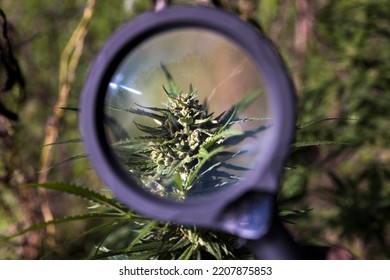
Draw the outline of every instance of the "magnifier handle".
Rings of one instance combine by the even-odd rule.
[[[271,260],[297,260],[303,258],[302,253],[298,245],[287,230],[282,224],[280,220],[276,218],[273,223],[268,233],[263,237],[259,239],[255,240],[248,240],[247,244],[254,254],[256,259]]]

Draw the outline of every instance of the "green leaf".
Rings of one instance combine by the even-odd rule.
[[[196,249],[197,249],[197,245],[191,245],[193,246],[189,246],[179,257],[178,260],[189,260],[193,254]]]
[[[116,213],[88,213],[86,214],[73,216],[69,216],[56,219],[36,224],[7,237],[0,239],[1,242],[7,241],[11,239],[24,234],[28,232],[35,231],[46,227],[50,225],[59,224],[67,222],[76,221],[100,218],[98,219],[105,218],[118,218],[118,214]]]
[[[40,173],[45,172],[46,172],[59,166],[66,163],[76,160],[83,159],[89,157],[85,154],[80,154],[82,155],[77,155],[69,158],[65,160],[55,164],[54,165],[50,167],[45,170],[41,170]]]
[[[218,243],[210,241],[207,241],[205,245],[205,248],[207,252],[208,252],[216,258],[216,259],[221,260],[222,258],[221,250],[220,249],[220,245]]]
[[[141,241],[148,236],[152,233],[154,228],[158,226],[158,222],[154,221],[151,221],[147,219],[144,219],[145,223],[142,225],[140,229],[136,229],[131,233],[135,233],[135,235],[132,240],[126,248],[119,249],[117,250],[113,250],[111,251],[104,248],[99,248],[100,251],[105,251],[102,253],[98,253],[98,252],[93,256],[90,258],[95,259],[104,259],[122,255],[127,254],[132,254],[136,252],[143,251],[137,246],[144,243]],[[154,254],[148,254],[148,256],[152,255]],[[139,253],[137,256],[140,257]]]
[[[176,96],[182,93],[182,91],[177,85],[174,81],[173,77],[172,76],[165,65],[164,64],[160,64],[165,76],[168,83],[169,89],[169,93],[166,91],[168,94],[172,94],[175,96]]]
[[[206,149],[206,150],[213,145],[217,143],[217,141],[229,138],[230,137],[239,136],[243,134],[244,134],[244,132],[239,130],[228,129],[226,130],[222,130],[210,137],[202,144],[202,148]]]
[[[235,106],[235,116],[241,114],[248,106],[252,104],[255,99],[262,95],[262,90],[261,88],[257,88],[252,90],[251,90],[242,98],[240,100]]]
[[[78,196],[87,200],[103,205],[107,206],[121,213],[129,213],[128,209],[124,207],[115,200],[106,196],[100,194],[90,189],[71,184],[67,183],[55,183],[49,182],[51,183],[38,183],[28,184],[24,187],[39,187],[47,189],[54,190]]]
[[[217,148],[210,152],[202,148],[201,149],[199,153],[200,154],[199,158],[199,162],[196,167],[194,171],[190,174],[189,175],[187,182],[187,185],[190,186],[193,184],[198,176],[198,174],[201,169],[206,162],[214,156],[224,150],[224,147],[222,146],[218,148]]]
[[[296,128],[299,130],[300,129],[314,125],[324,122],[328,121],[345,120],[356,120],[358,119],[348,118],[324,118],[322,119],[309,121],[301,124],[298,124]]]
[[[43,145],[43,147],[50,146],[59,145],[73,143],[81,143],[83,140],[80,138],[75,138],[77,139],[72,139],[60,141],[55,142]]]
[[[170,251],[174,251],[177,250],[182,249],[190,245],[192,243],[184,236],[170,248]]]
[[[292,144],[292,146],[296,148],[313,146],[326,145],[351,145],[347,143],[343,143],[335,141],[319,140],[315,140],[313,141],[303,141],[297,142]]]
[[[107,107],[108,109],[121,112],[125,112],[132,113],[137,115],[144,116],[159,120],[160,121],[164,121],[166,117],[158,114],[149,112],[145,110],[139,109],[131,109],[133,108],[125,109],[111,107]],[[157,108],[153,107],[149,107],[143,106],[136,104],[138,106],[142,108],[147,109],[153,111],[163,112],[167,112],[167,110],[165,109]]]
[[[158,226],[158,222],[156,221],[149,221],[139,230],[137,234],[130,244],[128,246],[125,251],[129,252],[140,240],[151,233],[152,229],[153,229]]]

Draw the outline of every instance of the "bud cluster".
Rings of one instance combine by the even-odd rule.
[[[164,110],[165,120],[158,129],[163,132],[165,138],[160,141],[150,141],[147,146],[156,169],[161,176],[170,176],[172,173],[172,167],[175,166],[174,172],[179,175],[182,186],[180,192],[189,190],[194,182],[190,181],[189,175],[195,170],[199,161],[197,155],[201,146],[213,133],[218,122],[212,119],[208,114],[206,106],[199,103],[198,95],[195,90],[191,92],[185,92],[178,94],[167,93],[168,101],[166,104],[166,112]]]
[[[257,119],[238,119],[240,112],[257,97],[258,93],[248,95],[231,108],[215,117],[208,112],[207,103],[200,104],[198,92],[190,86],[189,91],[186,92],[177,87],[166,67],[162,65],[162,69],[166,75],[169,86],[169,91],[164,88],[167,100],[162,108],[139,106],[123,110],[149,119],[147,123],[151,120],[158,124],[156,127],[135,122],[136,127],[145,134],[142,136],[124,139],[115,144],[115,148],[122,162],[136,178],[140,179],[139,183],[153,193],[165,197],[182,200],[188,196],[206,191],[213,191],[221,187],[241,179],[231,171],[243,170],[243,167],[237,166],[227,161],[245,152],[237,149],[236,145],[246,138],[250,137],[264,129],[262,125],[252,131],[245,131],[233,129],[235,124],[255,120]]]

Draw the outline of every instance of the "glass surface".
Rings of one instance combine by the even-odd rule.
[[[256,164],[260,162],[266,136],[272,128],[270,108],[265,87],[260,72],[246,53],[229,39],[217,33],[202,29],[192,28],[184,28],[162,33],[145,41],[126,56],[113,75],[107,89],[104,112],[106,137],[122,167],[138,180],[139,186],[158,196],[181,201],[194,196],[203,195],[229,187],[239,187],[240,183]]]

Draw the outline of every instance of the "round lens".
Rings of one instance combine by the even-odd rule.
[[[227,188],[239,187],[261,159],[267,137],[272,129],[271,111],[264,82],[258,67],[244,50],[227,37],[209,30],[191,27],[174,29],[154,36],[144,41],[125,56],[114,72],[107,86],[104,109],[104,121],[106,138],[116,158],[123,170],[133,177],[140,187],[157,196],[179,201]]]

